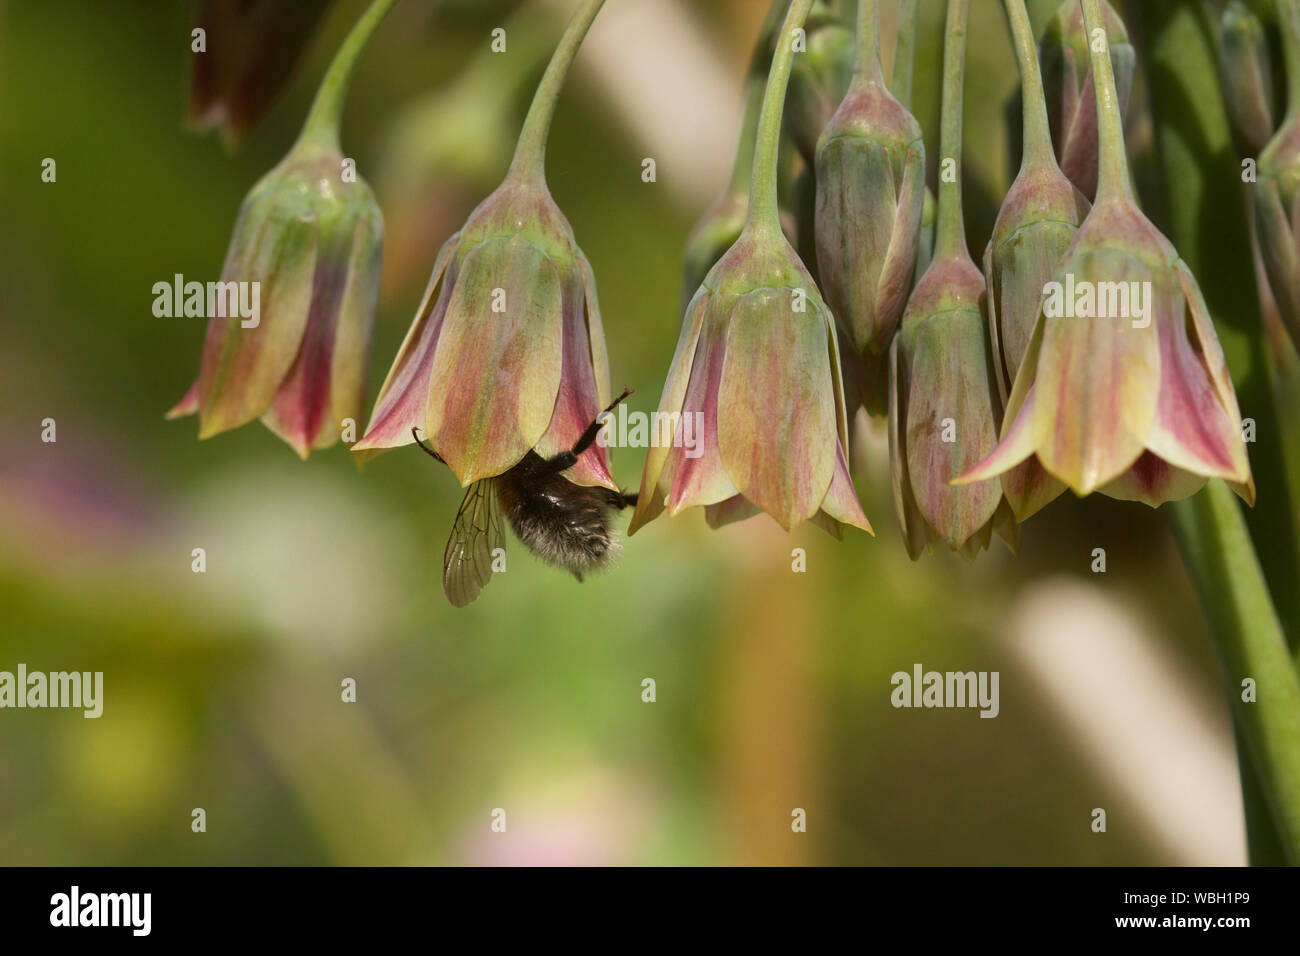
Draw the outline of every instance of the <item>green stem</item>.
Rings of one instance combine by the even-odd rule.
[[[854,79],[854,84],[862,84],[874,82],[884,85],[883,74],[880,58],[878,7],[877,0],[858,0],[856,57]]]
[[[940,142],[940,181],[939,186],[936,246],[932,261],[969,256],[965,235],[962,207],[961,167],[963,91],[968,0],[949,0],[945,32],[942,89]],[[952,160],[951,182],[944,175],[944,165]]]
[[[1300,111],[1300,0],[1277,0],[1277,12],[1280,32],[1282,36],[1288,88],[1287,119],[1295,117]]]
[[[298,143],[305,143],[334,152],[340,151],[339,138],[340,118],[352,70],[363,49],[378,26],[395,5],[398,0],[373,0],[370,6],[353,27],[333,59],[317,92],[298,139]]]
[[[1174,531],[1188,571],[1204,607],[1223,662],[1233,720],[1247,744],[1247,754],[1259,780],[1284,854],[1291,865],[1300,864],[1300,685],[1257,558],[1235,498],[1223,482],[1215,479],[1199,495],[1170,505]],[[1255,681],[1255,701],[1241,701],[1243,679]]]
[[[903,107],[910,110],[912,105],[916,22],[916,0],[902,0],[899,11],[891,94]]]
[[[510,174],[540,181],[544,180],[545,150],[550,127],[560,92],[569,69],[593,21],[605,0],[583,0],[572,15],[536,91],[523,125],[510,168]]]
[[[803,25],[813,0],[792,0],[782,25],[765,89],[759,121],[751,177],[750,196],[745,231],[757,230],[780,236],[781,230],[778,207],[777,165],[783,106],[793,61],[794,32]]]
[[[1044,89],[1037,53],[1035,37],[1024,0],[1005,0],[1004,6],[1011,30],[1018,61],[1022,85],[1023,152],[1022,167],[1049,165],[1057,166],[1050,134]]]
[[[1100,52],[1089,42],[1089,53],[1093,76],[1099,128],[1099,181],[1096,197],[1098,206],[1104,200],[1134,202],[1125,150],[1122,118],[1108,45]],[[1098,0],[1082,0],[1086,31],[1090,38],[1098,30],[1106,31]]]

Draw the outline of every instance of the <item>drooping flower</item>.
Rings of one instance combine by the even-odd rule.
[[[959,480],[986,481],[1034,457],[1045,470],[1080,496],[1095,492],[1154,505],[1191,495],[1211,477],[1223,478],[1249,503],[1255,495],[1235,395],[1209,313],[1193,275],[1169,242],[1135,206],[1124,152],[1122,122],[1110,57],[1096,49],[1092,52],[1100,130],[1100,176],[1097,200],[1070,247],[1043,302],[1043,308],[1011,394],[998,448]],[[1089,31],[1099,28],[1103,18],[1097,0],[1083,0]]]
[[[331,65],[300,136],[288,155],[253,188],[241,207],[222,272],[222,283],[247,283],[258,314],[246,317],[224,307],[210,318],[197,380],[167,417],[198,414],[203,439],[259,418],[303,457],[335,442],[359,421],[364,401],[366,370],[380,275],[382,217],[369,187],[344,160],[338,141],[338,121],[348,77],[360,50],[396,0],[377,0],[358,22]]]
[[[844,523],[870,531],[849,478],[847,425],[834,320],[809,273],[782,232],[777,212],[776,157],[784,93],[790,70],[795,32],[808,12],[812,0],[792,0],[781,30],[758,127],[748,218],[740,238],[712,268],[687,308],[679,341],[658,411],[676,423],[672,441],[651,446],[629,535],[665,510],[671,515],[691,506],[705,506],[708,522],[715,527],[765,511],[788,530],[809,519],[838,536]],[[698,421],[697,442],[683,441],[685,424]]]
[[[502,184],[476,208],[462,229],[441,248],[420,307],[377,398],[369,426],[353,451],[375,451],[414,443],[413,428],[420,428],[463,485],[506,472],[532,450],[545,459],[570,448],[608,403],[609,373],[592,269],[577,244],[570,225],[550,195],[544,176],[545,143],[560,86],[577,47],[604,0],[585,0],[575,14],[534,98],[509,170]],[[596,442],[566,474],[576,484],[614,487],[604,447]]]
[[[200,131],[217,126],[228,144],[235,146],[262,117],[286,83],[330,0],[201,0],[196,27],[203,31],[203,49],[193,51],[188,116],[190,124]]]
[[[1090,202],[1096,193],[1098,178],[1097,156],[1098,152],[1097,118],[1089,51],[1092,40],[1084,25],[1078,0],[1063,0],[1062,5],[1049,23],[1040,43],[1043,82],[1046,89],[1049,121],[1060,167]],[[1129,41],[1125,25],[1108,0],[1102,0],[1105,38],[1117,84],[1118,102],[1122,116],[1128,111],[1136,65],[1136,53]]]
[[[968,253],[963,224],[960,171],[963,79],[968,0],[949,0],[945,44],[940,154],[955,161],[950,176],[941,176],[935,256],[911,295],[892,349],[889,406],[890,454],[895,504],[909,556],[915,559],[939,541],[970,558],[987,547],[995,530],[1014,547],[1016,540],[1015,524],[997,478],[957,487],[950,482],[988,454],[996,446],[999,408],[988,352],[984,278]]]

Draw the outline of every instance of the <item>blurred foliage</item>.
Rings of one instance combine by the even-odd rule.
[[[242,195],[291,144],[326,61],[364,4],[340,0],[324,19],[285,92],[236,154],[184,129],[191,4],[58,0],[0,5],[0,304],[5,344],[0,353],[0,669],[105,671],[105,716],[85,721],[77,711],[0,711],[0,864],[608,862],[613,863],[1169,863],[1129,814],[1116,813],[1104,839],[1088,831],[1091,807],[1123,805],[1122,788],[1086,763],[1045,699],[1002,642],[1017,597],[1040,580],[1073,575],[1131,610],[1216,707],[1217,665],[1160,515],[1135,504],[1062,498],[1026,526],[1018,558],[996,549],[973,566],[944,554],[909,563],[895,525],[879,428],[867,428],[854,451],[859,490],[879,537],[852,534],[839,544],[814,528],[786,537],[766,517],[710,533],[699,514],[656,522],[629,542],[616,570],[580,585],[510,545],[509,571],[466,611],[448,608],[438,583],[443,544],[461,494],[450,475],[414,452],[386,454],[360,471],[339,448],[302,462],[258,424],[199,444],[192,423],[162,421],[198,367],[201,323],[151,315],[154,281],[216,277]],[[615,385],[634,385],[633,409],[653,410],[677,339],[681,245],[700,209],[680,207],[637,178],[644,149],[581,67],[560,104],[547,161],[551,189],[595,268]],[[381,145],[398,110],[452,81],[515,4],[405,2],[362,56],[344,117],[343,143],[362,171],[384,164]],[[1003,109],[1018,80],[1000,5],[985,1],[972,13],[965,129],[971,250],[982,252],[1009,176]],[[893,710],[889,675],[912,667],[1002,672],[1001,717],[980,721],[971,710]],[[763,4],[721,0],[688,6],[739,84]],[[504,150],[478,182],[433,199],[442,229],[403,231],[397,254],[430,267],[438,246],[509,163]],[[942,4],[922,4],[914,107],[931,144],[937,135]],[[423,275],[384,288],[372,364],[372,395],[420,298]],[[635,487],[643,451],[615,453],[616,478]],[[809,810],[809,834],[790,834],[790,809]],[[379,194],[389,222],[413,197]],[[1109,573],[1089,574],[1092,548],[1107,548]],[[508,810],[508,836],[488,831],[494,807]],[[807,548],[808,574],[790,573],[791,548]],[[41,158],[57,159],[57,183],[40,182]],[[340,703],[340,681],[356,679],[358,703]],[[207,833],[190,832],[192,808],[207,809]],[[57,420],[58,443],[39,441],[43,418]],[[190,571],[192,548],[206,548],[207,573]],[[641,703],[642,678],[657,680],[657,703]],[[673,37],[646,37],[671,62]],[[514,100],[519,118],[539,64]],[[1030,3],[1040,25],[1056,4]]]

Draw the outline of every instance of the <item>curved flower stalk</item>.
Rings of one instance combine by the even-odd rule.
[[[311,450],[331,446],[349,425],[360,419],[380,272],[383,218],[367,183],[347,170],[338,140],[339,118],[350,72],[363,47],[396,0],[376,0],[352,30],[330,66],[299,137],[289,154],[254,187],[241,207],[220,279],[229,289],[247,288],[256,313],[244,317],[225,296],[208,326],[197,380],[167,418],[199,414],[201,440],[258,418],[306,459]]]
[[[969,558],[988,547],[994,529],[1014,548],[1017,529],[997,478],[957,488],[950,481],[983,458],[996,446],[998,422],[996,388],[987,357],[984,278],[967,251],[961,204],[961,168],[962,92],[968,0],[949,0],[945,41],[940,154],[941,161],[953,160],[951,176],[941,176],[935,257],[909,299],[899,334],[892,345],[889,405],[890,452],[895,505],[908,552],[914,560],[940,540]]]
[[[353,451],[376,451],[413,443],[412,428],[420,428],[463,485],[506,472],[532,450],[545,459],[570,448],[608,402],[609,372],[593,274],[568,222],[550,195],[544,176],[545,145],[560,88],[583,39],[604,0],[583,0],[576,10],[538,88],[505,179],[440,250],[423,300],[378,396],[368,429]],[[615,488],[604,447],[595,442],[565,474],[577,484]]]
[[[1288,89],[1287,111],[1281,126],[1260,155],[1254,203],[1254,221],[1264,265],[1273,297],[1293,342],[1300,348],[1300,113],[1300,0],[1278,0],[1277,7],[1285,54]]]
[[[877,0],[859,0],[857,65],[851,87],[820,137],[816,157],[816,253],[826,298],[843,329],[851,357],[880,366],[902,316],[915,271],[925,195],[925,151],[919,124],[886,87],[880,63]]]
[[[1045,30],[1040,46],[1043,79],[1046,90],[1050,125],[1061,169],[1090,201],[1095,197],[1098,180],[1098,128],[1092,68],[1089,53],[1090,43],[1078,0],[1065,0]],[[1102,13],[1107,45],[1117,86],[1117,103],[1122,117],[1128,113],[1136,64],[1136,52],[1130,43],[1124,23],[1107,0],[1102,0]]]
[[[1245,501],[1253,503],[1254,491],[1235,394],[1207,308],[1193,275],[1171,244],[1137,208],[1130,185],[1119,104],[1110,56],[1092,51],[1100,129],[1100,176],[1096,203],[1079,230],[1055,276],[1055,290],[1048,293],[1011,395],[998,448],[958,481],[981,481],[1005,473],[1034,455],[1045,470],[1081,496],[1094,492],[1155,505],[1193,495],[1211,477],[1225,478]],[[1084,0],[1089,30],[1100,27],[1102,11],[1096,0]]]
[[[791,68],[793,32],[805,21],[812,0],[792,0],[781,29],[758,126],[747,219],[741,235],[708,274],[686,310],[681,335],[659,406],[659,418],[675,422],[673,440],[650,448],[629,535],[665,510],[672,515],[688,507],[703,506],[713,527],[765,511],[788,530],[809,519],[839,537],[843,523],[870,530],[849,477],[847,425],[834,321],[808,272],[782,232],[777,212],[777,155],[783,100]],[[682,440],[685,423],[699,421],[694,451]]]
[[[1005,8],[1012,32],[1022,79],[1023,149],[1021,167],[1001,207],[983,261],[988,293],[988,310],[993,363],[1002,402],[1006,401],[1039,316],[1044,287],[1050,282],[1091,205],[1058,167],[1050,137],[1043,89],[1030,22],[1023,0],[1005,0]],[[1064,485],[1047,475],[1034,461],[1003,475],[1004,492],[1017,518],[1023,520],[1063,492]]]
[[[196,25],[205,32],[205,51],[193,53],[188,110],[188,122],[198,131],[220,126],[222,138],[229,147],[236,146],[267,111],[285,85],[330,0],[203,0],[199,8]]]

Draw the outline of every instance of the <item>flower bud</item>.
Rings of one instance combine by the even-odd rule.
[[[233,311],[210,317],[197,381],[168,417],[199,413],[199,438],[206,438],[258,418],[302,456],[335,443],[347,418],[359,422],[364,401],[367,360],[378,290],[382,239],[382,217],[369,186],[361,179],[342,180],[343,158],[338,152],[306,145],[297,147],[253,188],[240,209],[221,276],[222,283],[246,283],[257,291],[258,314],[250,320]]]
[[[1015,524],[997,479],[956,487],[950,482],[983,459],[996,444],[998,423],[994,381],[987,357],[984,279],[968,256],[946,256],[934,261],[913,292],[891,351],[891,387],[889,395],[890,452],[896,508],[909,555],[915,559],[939,541],[969,558],[988,547],[994,530],[1014,547],[1017,540]]]
[[[785,128],[808,166],[814,166],[819,137],[847,91],[853,74],[854,54],[854,35],[834,14],[824,0],[816,0],[805,24],[806,49],[797,53],[790,77],[785,116]]]
[[[1061,169],[1090,202],[1095,197],[1098,179],[1098,156],[1097,115],[1089,55],[1090,37],[1085,27],[1079,0],[1065,0],[1049,23],[1040,43],[1040,55],[1052,137]],[[1129,40],[1124,23],[1107,0],[1101,0],[1106,38],[1115,77],[1121,114],[1127,114],[1136,66],[1136,53]]]
[[[1251,10],[1240,0],[1230,0],[1221,17],[1219,27],[1220,53],[1220,73],[1225,105],[1235,142],[1241,155],[1256,158],[1272,136],[1274,129],[1273,87],[1270,56],[1264,27]]]
[[[925,195],[925,152],[919,125],[879,81],[855,82],[821,136],[816,158],[816,251],[826,297],[847,335],[846,345],[858,352],[879,355],[886,351],[903,312],[915,270]]]

